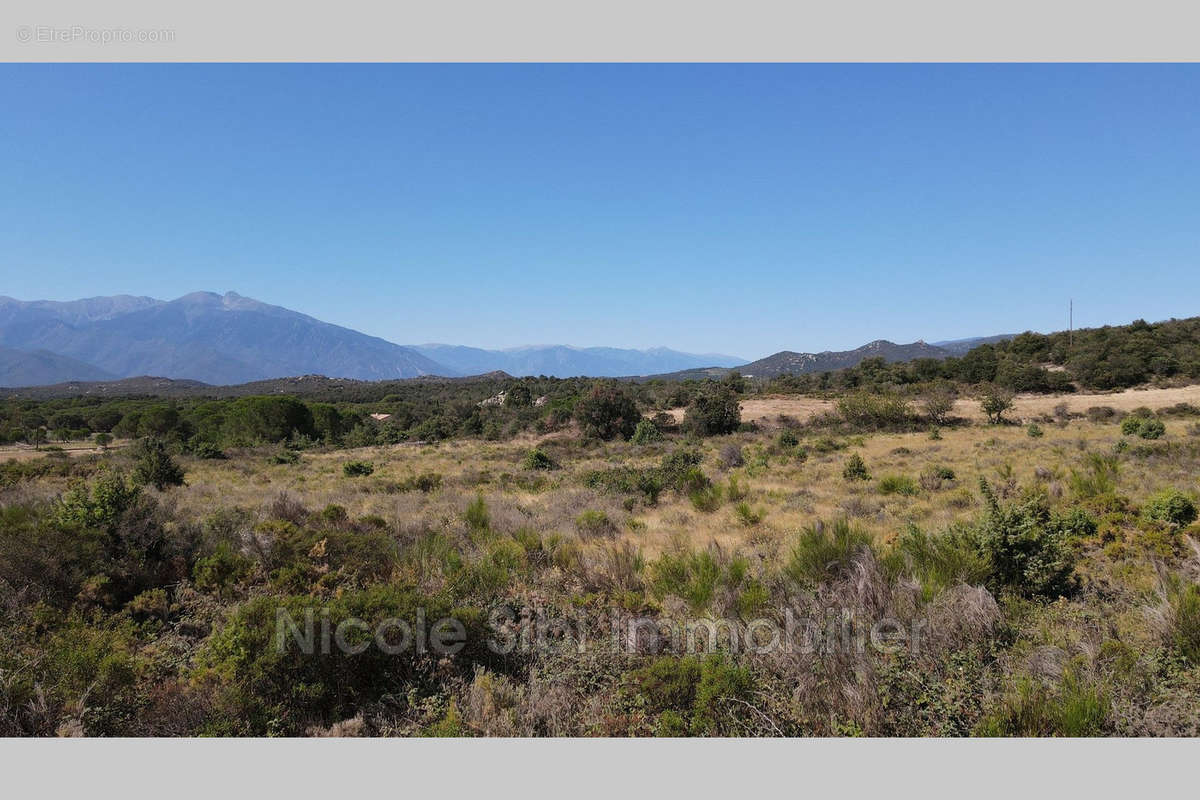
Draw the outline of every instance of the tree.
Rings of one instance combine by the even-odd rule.
[[[102,451],[106,451],[113,438],[111,434],[104,432],[95,434],[94,440],[98,448]]]
[[[518,383],[509,388],[505,394],[504,403],[505,406],[520,407],[526,407],[531,405],[533,401],[531,389],[525,384]]]
[[[703,436],[719,435],[736,431],[741,424],[740,407],[736,393],[725,383],[699,393],[685,412],[684,426],[688,431]]]
[[[993,387],[981,400],[981,408],[991,424],[1000,424],[1003,420],[1003,413],[1013,408],[1013,394],[1005,390]]]
[[[632,436],[641,417],[634,399],[619,384],[609,381],[595,382],[589,391],[580,399],[575,408],[575,416],[585,435],[606,440],[612,439],[618,436],[627,439]]]
[[[163,441],[156,438],[146,438],[139,441],[134,453],[136,461],[132,479],[136,484],[145,485],[150,484],[160,491],[169,486],[181,486],[184,482],[184,471],[170,456]]]
[[[921,400],[921,407],[933,423],[939,425],[945,425],[954,405],[956,393],[952,384],[948,383],[939,383],[928,392]]]

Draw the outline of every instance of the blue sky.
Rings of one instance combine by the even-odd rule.
[[[756,358],[779,350],[844,349],[881,337],[903,342],[1066,327],[1067,299],[1074,296],[1077,326],[1200,314],[1200,66],[1175,65],[2,65],[0,74],[0,293],[24,299],[64,299],[126,292],[170,299],[194,290],[233,291],[402,343],[446,342],[498,348],[533,343],[673,348]]]

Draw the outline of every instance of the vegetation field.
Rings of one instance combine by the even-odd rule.
[[[584,417],[551,432],[361,446],[230,446],[218,453],[154,446],[154,438],[72,459],[53,451],[6,466],[0,522],[0,578],[3,589],[0,724],[8,735],[1194,735],[1200,731],[1200,556],[1195,546],[1200,417],[1186,404],[1129,413],[1099,406],[995,423],[949,416],[936,427],[910,408],[902,424],[868,424],[845,397],[806,422],[776,415],[707,436],[644,420],[631,437],[587,435]],[[371,637],[382,620],[415,620],[454,619],[463,647],[452,652],[383,651]],[[365,652],[303,647],[305,612],[338,625],[350,618]]]
[[[1175,736],[1200,734],[1200,410],[1189,322],[1076,333],[1076,355],[1059,335],[983,346],[954,361],[887,365],[881,358],[833,373],[749,381],[735,372],[715,381],[591,381],[490,375],[468,380],[352,383],[316,378],[281,382],[274,393],[100,396],[43,392],[0,399],[0,440],[15,456],[0,462],[0,735],[835,736]]]

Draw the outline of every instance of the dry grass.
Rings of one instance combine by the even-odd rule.
[[[1110,393],[1088,393],[1053,395],[1017,395],[1014,401],[1014,409],[1007,415],[1015,419],[1032,419],[1053,414],[1056,406],[1064,403],[1071,413],[1083,413],[1091,406],[1109,406],[1120,411],[1129,411],[1142,406],[1156,410],[1185,402],[1200,405],[1200,385],[1182,387],[1141,389],[1132,389]],[[741,403],[743,421],[776,422],[781,416],[804,422],[835,409],[835,401],[812,397],[789,395],[747,399]],[[953,415],[977,422],[986,422],[986,418],[980,409],[978,399],[962,398],[955,403]],[[677,421],[683,420],[684,408],[676,408],[669,411]]]
[[[404,445],[324,452],[306,451],[297,465],[270,465],[266,452],[234,452],[228,461],[186,460],[188,486],[173,493],[181,512],[202,517],[220,507],[237,506],[262,512],[284,491],[313,511],[334,503],[345,507],[352,518],[380,515],[396,530],[450,524],[477,494],[483,494],[498,530],[523,528],[575,537],[575,519],[585,510],[601,511],[613,522],[616,541],[628,542],[653,559],[680,540],[699,548],[714,542],[724,548],[750,553],[768,551],[789,534],[817,520],[850,514],[880,542],[890,542],[911,522],[935,530],[978,514],[977,485],[982,476],[1001,489],[1046,481],[1056,492],[1086,451],[1109,453],[1120,436],[1119,426],[1076,419],[1065,425],[1046,425],[1042,438],[1029,438],[1024,427],[975,425],[945,429],[936,442],[923,432],[842,438],[846,448],[823,454],[813,451],[805,461],[772,452],[770,434],[739,434],[705,440],[703,470],[723,488],[732,475],[746,494],[744,500],[765,516],[752,527],[740,522],[728,498],[714,512],[697,511],[687,496],[666,491],[655,506],[585,487],[581,478],[586,471],[621,466],[652,466],[676,445],[669,442],[645,448],[621,442],[554,453],[563,468],[548,472],[524,470],[521,460],[534,439],[498,443],[463,440],[423,446]],[[1122,469],[1117,490],[1137,502],[1166,484],[1196,490],[1189,464],[1144,458],[1137,469]],[[877,481],[886,474],[917,478],[933,467],[952,468],[956,479],[911,495],[880,493]],[[442,489],[429,493],[395,490],[398,483],[429,471],[443,476]],[[860,453],[872,475],[872,480],[849,482],[842,478],[842,466],[851,453]],[[744,447],[747,465],[723,472],[717,463],[722,446],[734,442]],[[376,469],[369,477],[347,478],[341,468],[348,461],[370,461]],[[1188,419],[1167,419],[1167,441],[1187,440]],[[1158,406],[1195,399],[1200,392],[1162,391]],[[1125,404],[1154,402],[1141,392]],[[602,542],[584,541],[584,547],[610,546],[613,536]],[[1096,399],[1076,398],[1077,405],[1096,404]],[[1040,401],[1052,409],[1056,399]]]

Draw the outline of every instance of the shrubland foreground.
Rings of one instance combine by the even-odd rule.
[[[427,384],[426,394],[330,403],[293,398],[5,400],[7,429],[34,430],[24,457],[0,468],[0,735],[789,735],[1010,736],[1197,735],[1200,731],[1200,556],[1197,517],[1200,409],[1176,396],[1160,407],[1072,406],[1065,396],[1032,414],[1002,386],[941,378],[907,384],[893,379],[905,366],[870,365],[824,379],[830,388],[795,400],[822,404],[803,420],[777,414],[742,420],[742,406],[767,400],[766,389],[738,379],[692,384],[488,379],[480,383]],[[56,430],[86,429],[95,453],[44,450]],[[454,414],[472,421],[468,429],[438,430]]]

